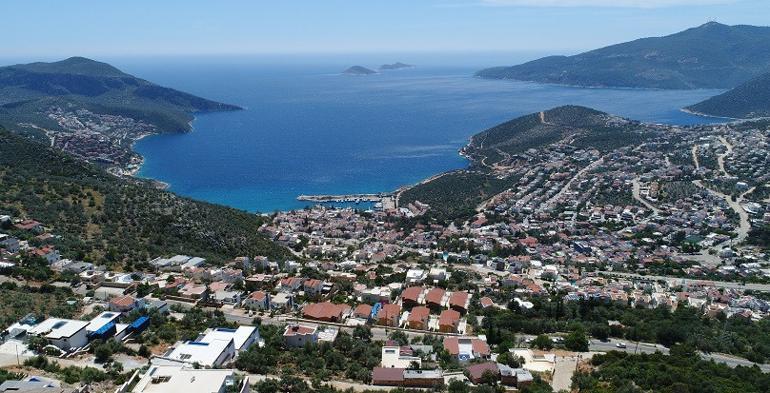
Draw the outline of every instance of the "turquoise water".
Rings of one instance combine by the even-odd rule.
[[[473,72],[485,65],[434,66],[422,64],[415,68],[362,77],[341,76],[338,72],[357,62],[343,59],[304,64],[300,61],[218,60],[197,61],[166,59],[122,64],[125,70],[152,81],[199,95],[244,107],[243,111],[199,115],[193,123],[193,133],[150,136],[137,143],[136,150],[146,158],[140,175],[169,183],[171,190],[182,195],[253,211],[267,212],[303,207],[295,198],[300,194],[330,194],[390,191],[400,186],[414,183],[439,172],[463,167],[468,163],[456,153],[471,135],[499,123],[521,115],[565,104],[579,104],[640,120],[676,124],[700,123],[714,120],[686,114],[677,109],[718,93],[712,90],[674,91],[572,88],[511,81],[488,81],[472,77]],[[408,63],[410,58],[397,58]]]

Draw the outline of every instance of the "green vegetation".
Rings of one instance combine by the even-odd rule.
[[[682,305],[672,312],[666,308],[648,309],[595,301],[566,302],[558,298],[546,299],[534,298],[535,307],[530,310],[521,309],[512,301],[509,310],[491,308],[471,311],[485,316],[480,328],[487,336],[489,344],[515,345],[514,333],[538,334],[561,332],[579,332],[573,337],[575,348],[582,347],[578,340],[583,331],[597,338],[616,337],[634,341],[655,342],[669,347],[681,343],[690,345],[702,351],[727,353],[743,357],[756,362],[763,363],[770,359],[770,335],[766,334],[770,326],[770,320],[766,319],[754,322],[735,315],[727,320],[722,313],[714,319],[703,316],[699,310]],[[609,320],[619,321],[620,325],[607,326]]]
[[[95,113],[130,117],[156,126],[161,132],[189,131],[193,113],[241,109],[235,106],[211,101],[172,89],[159,86],[125,73],[107,64],[80,57],[73,57],[59,62],[22,64],[0,68],[0,125],[16,130],[20,123],[30,123],[50,129],[60,129],[59,125],[47,117],[41,109],[53,106],[91,110]]]
[[[234,328],[238,325],[227,321],[221,310],[211,311],[205,311],[198,307],[184,310],[184,316],[181,320],[177,320],[155,310],[145,314],[150,318],[150,324],[148,329],[137,338],[138,343],[143,344],[156,345],[162,343],[166,343],[171,344],[177,341],[187,341],[196,339],[200,333],[204,331],[208,328],[223,327],[228,328]],[[134,311],[126,320],[134,320],[145,312]],[[176,311],[183,311],[182,309],[175,308]]]
[[[706,392],[719,393],[752,393],[767,392],[770,387],[770,374],[763,373],[758,367],[750,368],[739,366],[734,369],[722,364],[703,360],[690,348],[683,346],[677,346],[671,350],[672,356],[667,356],[660,353],[636,355],[613,351],[603,355],[596,355],[591,360],[594,370],[590,372],[578,372],[573,377],[573,389],[586,393],[626,392],[631,393],[641,392],[686,393]]]
[[[75,366],[61,367],[56,361],[50,361],[46,356],[37,356],[24,361],[24,366],[31,367],[51,373],[55,374],[66,383],[73,384],[80,382],[85,383],[101,382],[110,379],[120,384],[126,377],[119,374],[119,370],[108,373],[102,371],[96,368],[90,367],[79,368]]]
[[[726,92],[686,108],[690,110],[707,115],[734,118],[751,118],[766,117],[770,116],[770,73],[766,73]]]
[[[19,380],[25,377],[24,374],[11,372],[7,370],[3,369],[0,369],[0,384],[8,380]]]
[[[476,74],[481,77],[496,79],[510,79],[581,86],[680,89],[707,88],[732,88],[765,72],[770,62],[770,28],[741,25],[737,26],[726,26],[712,21],[701,26],[663,37],[644,38],[591,51],[572,56],[550,56],[512,67],[499,67],[482,70]]]
[[[649,134],[639,123],[618,118],[596,110],[579,106],[562,106],[539,113],[526,115],[491,128],[473,136],[465,152],[478,164],[489,166],[500,162],[512,155],[519,154],[534,148],[542,148],[572,136],[571,144],[577,148],[586,149],[594,148],[601,151],[608,151],[627,145],[641,143]]]
[[[345,332],[340,332],[334,343],[323,342],[316,345],[308,344],[302,348],[288,348],[283,345],[283,326],[263,325],[260,331],[262,337],[265,341],[265,347],[253,346],[247,351],[240,354],[235,364],[238,369],[259,374],[274,374],[282,370],[288,370],[291,374],[311,376],[319,380],[328,380],[332,377],[341,377],[368,383],[371,379],[370,370],[380,364],[381,350],[378,343],[365,340],[366,335],[360,335],[356,338]]]
[[[27,314],[32,313],[38,317],[49,316],[64,318],[72,318],[77,312],[79,307],[70,288],[64,288],[47,285],[38,288],[25,286],[19,287],[12,283],[2,283],[0,287],[0,306],[0,322],[4,327],[16,322]],[[67,303],[72,300],[72,305]]]
[[[562,140],[571,139],[571,144],[577,148],[607,151],[632,144],[640,143],[650,135],[650,131],[639,123],[614,117],[602,112],[579,106],[562,106],[540,113],[526,115],[501,124],[473,136],[465,152],[472,161],[471,170],[450,172],[425,183],[414,186],[401,194],[400,204],[404,205],[418,200],[431,206],[426,218],[446,221],[469,217],[476,213],[475,208],[484,201],[514,186],[520,178],[514,176],[502,178],[491,169],[504,164],[530,149],[542,148]],[[614,202],[629,203],[633,200],[629,191]]]
[[[473,171],[458,171],[448,173],[429,182],[412,187],[401,194],[399,203],[404,206],[417,200],[431,206],[427,217],[442,220],[450,220],[461,217],[467,217],[475,214],[475,209],[480,203],[510,187],[513,183],[513,179],[500,179],[485,173]]]
[[[231,208],[196,201],[154,188],[144,182],[117,178],[91,165],[82,162],[42,145],[0,130],[0,209],[17,217],[30,217],[42,222],[62,238],[53,241],[63,254],[71,258],[108,264],[121,262],[131,264],[143,263],[156,256],[180,253],[203,256],[215,261],[242,255],[264,255],[281,259],[289,253],[257,232],[263,221],[261,217]]]

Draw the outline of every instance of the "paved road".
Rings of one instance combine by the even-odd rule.
[[[590,351],[602,352],[615,351],[621,351],[629,353],[653,353],[658,351],[664,354],[669,354],[669,349],[659,344],[646,343],[640,342],[632,342],[615,339],[611,339],[605,342],[603,341],[592,339],[589,347]],[[701,352],[700,354],[704,359],[713,360],[719,363],[723,363],[731,367],[742,366],[752,366],[757,365],[762,371],[766,373],[770,372],[770,364],[757,364],[745,359],[726,354],[716,353],[705,353]],[[618,348],[617,343],[624,343],[627,348]]]
[[[675,285],[679,284],[696,283],[707,283],[718,288],[723,288],[749,290],[762,291],[770,292],[770,284],[765,284],[732,282],[700,280],[666,276],[641,275],[633,273],[617,272],[600,271],[601,274],[623,277],[650,280],[663,280]]]
[[[632,186],[633,184],[632,190],[632,194],[634,199],[635,199],[647,208],[653,211],[656,215],[660,213],[660,210],[642,198],[641,193],[641,185],[638,177],[633,179]]]

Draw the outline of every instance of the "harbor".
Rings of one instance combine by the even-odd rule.
[[[375,194],[354,194],[332,195],[301,195],[297,197],[298,201],[320,203],[324,203],[338,204],[336,203],[350,204],[371,203],[377,210],[390,210],[396,208],[396,196],[391,193],[377,193]]]

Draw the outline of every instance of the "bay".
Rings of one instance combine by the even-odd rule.
[[[194,198],[256,212],[301,208],[306,204],[295,199],[299,194],[334,194],[391,191],[400,186],[412,184],[437,173],[464,167],[468,163],[456,153],[473,134],[517,116],[566,104],[577,104],[644,121],[674,124],[692,124],[718,121],[681,112],[680,108],[721,92],[716,90],[666,91],[662,90],[592,89],[537,84],[524,82],[483,80],[473,77],[473,72],[490,64],[490,57],[481,64],[466,60],[426,57],[414,68],[391,71],[369,76],[346,76],[339,73],[355,63],[374,68],[385,60],[373,57],[365,60],[348,55],[321,59],[301,58],[256,58],[154,59],[117,61],[123,69],[148,80],[208,98],[242,106],[244,111],[202,114],[193,121],[193,131],[185,134],[166,134],[148,137],[136,143],[136,150],[146,158],[139,175],[169,183],[171,191]],[[501,58],[497,64],[514,63],[510,58]],[[391,59],[410,63],[411,59],[405,56]]]

